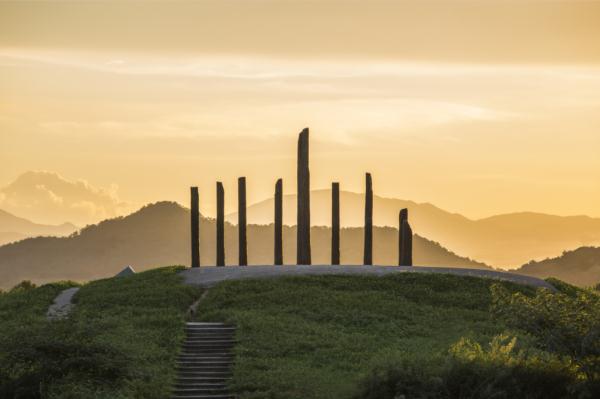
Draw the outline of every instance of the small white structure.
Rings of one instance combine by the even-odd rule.
[[[132,275],[136,273],[132,266],[129,265],[127,266],[117,274],[116,273],[115,277],[124,277]]]

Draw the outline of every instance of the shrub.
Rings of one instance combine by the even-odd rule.
[[[518,293],[511,293],[498,285],[493,285],[492,290],[492,313],[511,327],[523,330],[535,338],[535,342],[538,348],[556,354],[567,356],[573,361],[581,375],[581,379],[589,384],[598,385],[600,380],[600,296],[593,292],[579,289],[574,293],[553,293],[545,289],[539,289],[535,297],[528,297]]]
[[[354,398],[369,399],[397,399],[401,398],[432,399],[450,398],[455,399],[467,398],[472,399],[507,398],[538,398],[559,399],[571,396],[570,387],[576,384],[576,376],[568,360],[563,359],[551,354],[524,348],[517,348],[517,338],[504,335],[500,335],[491,340],[488,349],[469,339],[463,338],[453,345],[445,359],[423,358],[400,359],[397,364],[390,364],[379,367],[361,383],[360,391]]]
[[[36,284],[33,283],[29,280],[23,280],[23,281],[13,287],[10,291],[10,292],[14,292],[25,291],[30,290],[36,288]]]

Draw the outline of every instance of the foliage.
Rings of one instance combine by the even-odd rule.
[[[211,289],[201,304],[198,314],[203,321],[225,321],[237,325],[239,342],[235,349],[237,354],[232,385],[239,399],[258,398],[348,398],[355,392],[357,380],[385,358],[406,359],[421,356],[428,359],[447,352],[448,348],[462,336],[471,336],[479,340],[489,340],[505,328],[504,324],[493,321],[489,313],[492,280],[437,274],[403,273],[383,277],[369,276],[314,276],[230,281],[222,283]],[[508,283],[502,283],[509,291],[533,294],[533,289]]]
[[[43,317],[48,305],[60,289],[47,296],[35,312],[34,323],[20,324],[15,314],[11,325],[0,333],[0,397],[15,398],[167,398],[174,375],[175,358],[184,334],[183,326],[186,308],[201,294],[198,289],[182,285],[176,268],[161,268],[127,277],[99,280],[83,286],[75,297],[76,307],[68,319],[49,322]],[[34,295],[42,287],[28,292]]]
[[[22,360],[23,353],[29,350],[28,340],[43,333],[47,324],[45,318],[46,311],[53,300],[61,291],[74,285],[72,282],[61,282],[46,285],[33,289],[16,288],[0,296],[0,398],[24,398],[33,397],[22,393],[23,390],[39,389],[39,383],[34,383],[28,376],[36,375],[36,370],[33,369]]]
[[[463,338],[453,345],[445,359],[440,357],[415,357],[399,359],[395,362],[380,365],[368,377],[363,380],[356,398],[371,399],[415,398],[420,399],[464,398],[475,399],[502,398],[536,398],[561,399],[569,396],[567,388],[576,378],[568,363],[555,356],[543,352],[519,349],[516,338],[505,335],[496,335],[486,348],[471,339]]]
[[[500,286],[492,286],[493,300],[492,311],[495,316],[512,327],[522,330],[535,337],[535,344],[539,348],[552,353],[569,357],[576,366],[582,380],[588,389],[597,390],[600,394],[600,295],[590,290],[579,289],[572,291],[553,293],[548,290],[539,289],[535,297],[527,297],[517,293],[510,293]]]
[[[33,283],[29,280],[23,280],[23,281],[16,285],[10,290],[11,292],[24,291],[30,290],[36,288],[36,284]]]

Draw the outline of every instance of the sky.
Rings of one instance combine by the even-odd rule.
[[[227,211],[235,210],[237,176],[247,176],[249,203],[272,196],[276,178],[283,177],[285,193],[295,193],[296,136],[303,127],[310,127],[312,189],[325,188],[338,180],[343,190],[364,192],[364,172],[372,172],[375,194],[427,203],[474,218],[519,211],[600,216],[600,2],[527,0],[417,1],[237,1],[155,2],[110,1],[80,2],[0,2],[0,184],[0,207],[41,222],[73,221],[82,224],[135,209],[148,202],[171,199],[187,205],[190,185],[199,185],[201,212],[212,215],[215,207],[215,180],[225,182]]]

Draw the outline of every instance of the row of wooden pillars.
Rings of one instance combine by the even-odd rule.
[[[307,128],[300,133],[298,144],[297,186],[297,265],[308,265],[312,264],[310,237],[310,183],[309,160],[309,132]],[[238,265],[244,266],[248,265],[247,246],[246,178],[241,176],[238,180],[238,239],[239,243],[238,260]],[[366,177],[365,204],[364,245],[363,265],[373,265],[373,191],[371,174],[367,172]],[[275,185],[274,224],[274,265],[283,265],[283,184],[282,179],[278,179]],[[340,265],[340,197],[339,182],[334,182],[331,189],[332,196],[331,265]],[[412,266],[412,230],[408,222],[408,209],[401,209],[399,215],[398,264],[402,266]],[[217,182],[216,261],[216,266],[225,266],[225,248],[224,231],[225,227],[224,202],[224,189],[221,182]],[[191,187],[191,233],[192,267],[200,267],[199,230],[199,196],[197,187]]]

